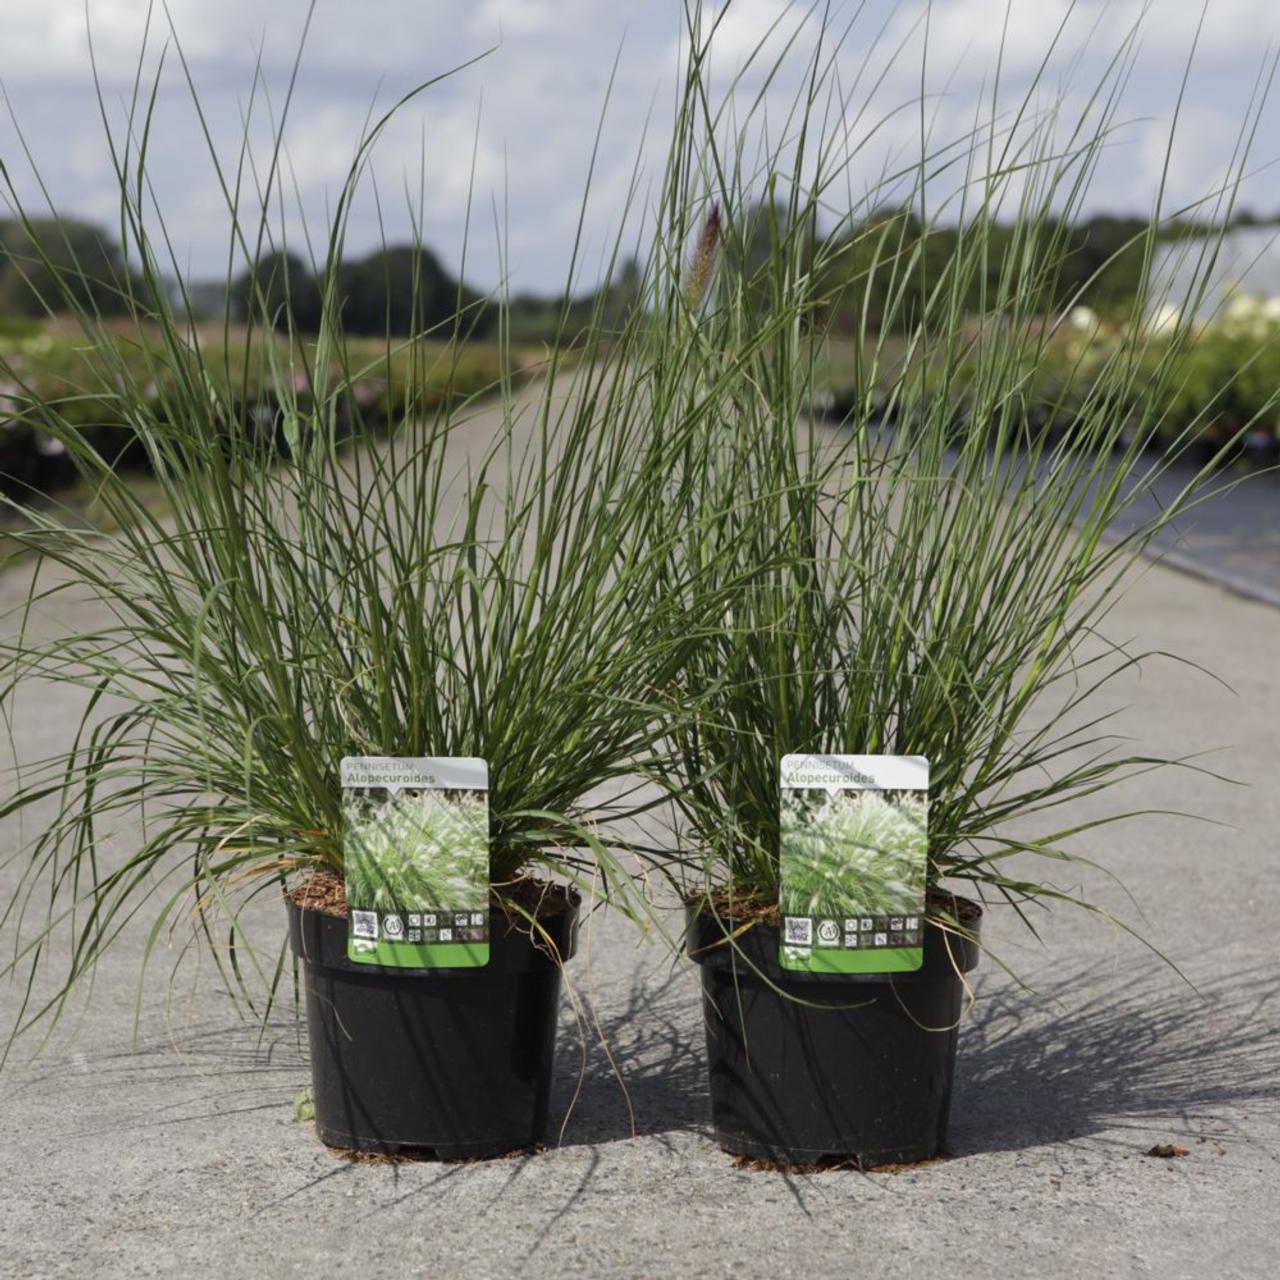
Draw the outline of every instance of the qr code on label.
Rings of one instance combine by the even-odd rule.
[[[352,920],[352,932],[354,937],[359,938],[376,939],[378,935],[378,916],[376,912],[354,910],[351,914]]]
[[[784,922],[784,934],[786,944],[796,946],[812,946],[812,939],[813,923],[811,919],[802,917],[785,917]]]

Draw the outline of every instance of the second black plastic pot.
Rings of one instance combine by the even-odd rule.
[[[352,963],[347,957],[347,920],[297,906],[287,899],[291,946],[303,969],[316,1126],[320,1139],[328,1145],[349,1150],[434,1155],[441,1158],[484,1158],[532,1146],[545,1137],[554,1054],[560,986],[560,965],[575,950],[577,903],[539,919],[550,940],[533,940],[528,922],[491,911],[489,962],[486,966],[468,969],[418,970]]]
[[[726,922],[691,907],[686,935],[690,956],[701,966],[714,1132],[720,1147],[734,1154],[800,1165],[840,1159],[863,1165],[915,1162],[942,1154],[946,1142],[958,1028],[964,996],[962,975],[978,963],[977,943],[931,926],[925,932],[924,963],[918,972],[889,975],[811,975],[782,970],[778,960],[779,928],[756,924],[726,942]],[[965,902],[960,916],[975,937],[981,913],[975,904]]]

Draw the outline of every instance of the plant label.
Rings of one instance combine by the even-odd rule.
[[[352,962],[424,969],[486,966],[489,959],[489,817],[487,764],[483,759],[463,757],[345,757],[340,764],[343,795],[345,882],[349,914],[348,957]]]
[[[783,969],[829,974],[871,974],[914,971],[922,966],[928,847],[928,762],[922,756],[784,755],[781,765],[780,906],[783,923],[779,957]]]

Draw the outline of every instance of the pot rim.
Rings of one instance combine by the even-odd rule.
[[[793,985],[907,982],[960,976],[976,967],[981,951],[980,934],[983,911],[980,903],[956,893],[947,896],[972,911],[968,933],[945,928],[931,920],[925,920],[924,961],[918,970],[889,973],[848,974],[808,973],[783,969],[778,959],[781,937],[781,925],[760,920],[738,921],[715,914],[706,896],[685,902],[686,924],[684,948],[692,963],[712,968],[731,969],[743,980],[785,990]]]
[[[580,895],[566,886],[567,908],[538,918],[545,936],[535,937],[524,921],[504,912],[500,906],[490,903],[489,964],[457,968],[418,968],[352,962],[347,955],[348,918],[301,906],[285,894],[290,944],[293,955],[307,967],[341,973],[347,979],[392,979],[465,981],[500,973],[535,972],[562,967],[576,952],[580,912]]]

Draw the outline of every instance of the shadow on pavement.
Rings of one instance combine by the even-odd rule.
[[[1024,1149],[1129,1128],[1173,1125],[1175,1131],[1248,1139],[1248,1114],[1280,1124],[1280,966],[1237,973],[1193,990],[1165,965],[1155,962],[1124,972],[1108,962],[1056,979],[1035,980],[1033,993],[1010,983],[986,983],[971,1020],[961,1030],[949,1147],[957,1155]],[[562,1035],[551,1135],[572,1102],[561,1143],[568,1147],[624,1140],[632,1135],[620,1074],[630,1098],[636,1135],[653,1137],[681,1132],[710,1133],[700,992],[695,975],[678,972],[662,978],[636,973],[621,1002],[611,998],[598,1017],[610,1054],[593,1038],[587,1042],[585,1070],[572,1028]]]
[[[87,1036],[76,1037],[69,1049],[56,1057],[38,1056],[11,1075],[7,1083],[11,1095],[20,1106],[24,1096],[37,1096],[45,1106],[58,1099],[68,1125],[68,1135],[78,1138],[195,1123],[251,1112],[288,1113],[299,1088],[308,1078],[308,1060],[298,1025],[279,1014],[264,1026],[241,1020],[210,1019],[174,1027],[168,1031],[109,1048],[77,1047]]]
[[[1034,994],[1008,982],[987,982],[960,1037],[949,1146],[955,1155],[1021,1150],[1124,1130],[1171,1126],[1170,1132],[1249,1140],[1251,1117],[1274,1136],[1280,1123],[1280,968],[1239,972],[1193,990],[1157,962],[1126,974],[1109,963],[1059,978],[1033,979]],[[551,1103],[548,1145],[578,1148],[626,1141],[635,1136],[670,1140],[679,1134],[710,1135],[700,989],[695,973],[662,968],[636,972],[599,993],[579,1023],[566,1000]],[[68,1137],[183,1124],[257,1111],[288,1115],[296,1092],[309,1080],[304,1035],[283,1010],[264,1031],[252,1024],[208,1020],[116,1050],[77,1052],[31,1063],[7,1084],[18,1106],[27,1091],[63,1099]],[[107,1092],[112,1106],[89,1106],[81,1099]]]
[[[611,988],[607,1007],[590,1007],[582,1011],[587,1016],[563,1024],[557,1052],[557,1075],[552,1097],[550,1143],[570,1147],[685,1131],[709,1131],[710,1105],[707,1090],[700,987],[694,973],[664,970],[633,973],[629,985]]]
[[[1010,984],[981,992],[974,1019],[961,1029],[950,1146],[957,1155],[1024,1149],[1129,1127],[1145,1130],[1170,1123],[1178,1130],[1248,1139],[1248,1115],[1265,1111],[1269,1124],[1280,1118],[1280,971],[1276,967],[1233,974],[1197,991],[1181,983],[1169,968],[1156,964],[1126,976],[1110,964],[1036,985],[1036,996]]]

